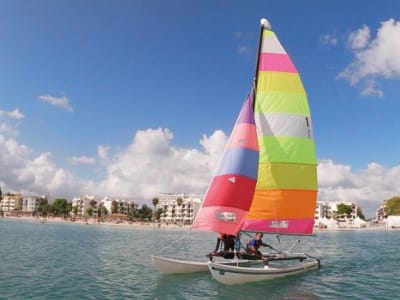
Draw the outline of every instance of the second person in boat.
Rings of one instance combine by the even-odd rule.
[[[211,254],[214,256],[221,256],[225,258],[232,258],[234,257],[234,253],[233,253],[235,245],[235,236],[222,233],[219,233],[217,239],[217,243],[214,252]],[[223,251],[220,250],[220,249],[223,244]]]
[[[262,254],[259,250],[260,246],[270,247],[268,248],[273,249],[275,249],[273,247],[267,244],[262,241],[263,235],[263,233],[259,232],[257,232],[254,238],[248,241],[246,249],[248,253],[252,255],[257,257],[262,258]]]

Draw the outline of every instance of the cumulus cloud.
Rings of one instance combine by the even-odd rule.
[[[362,169],[357,171],[353,171],[350,165],[336,164],[331,160],[320,160],[318,167],[318,180],[319,190],[318,199],[322,201],[350,201],[359,205],[368,216],[372,217],[380,204],[385,200],[400,194],[398,187],[398,183],[400,179],[400,166],[395,166],[388,169],[377,163],[373,162],[368,165],[366,169]]]
[[[46,152],[33,156],[33,150],[13,139],[0,135],[0,185],[3,192],[20,192],[26,194],[51,195],[50,197],[65,197],[69,200],[78,195],[89,194],[100,197],[109,196],[118,196],[130,198],[142,203],[149,201],[160,192],[183,193],[204,193],[217,166],[228,139],[223,131],[217,130],[210,135],[203,135],[199,141],[199,148],[186,148],[178,147],[173,144],[173,134],[169,129],[158,128],[137,131],[132,140],[126,147],[114,149],[110,146],[98,146],[98,159],[76,155],[74,161],[81,163],[94,163],[95,166],[105,168],[103,179],[95,182],[82,179],[62,168],[56,166],[52,160],[52,153]],[[400,165],[388,168],[372,161],[365,169],[353,170],[351,166],[325,159],[318,162],[318,178],[319,188],[318,199],[322,201],[350,201],[359,205],[367,217],[373,217],[376,209],[385,200],[400,193],[397,187],[400,180]]]
[[[23,113],[18,110],[20,109],[17,108],[12,111],[6,111],[0,110],[0,117],[6,117],[14,119],[19,120],[23,119],[25,117]]]
[[[40,95],[42,96],[38,96],[38,99],[42,101],[50,104],[67,110],[71,112],[73,112],[73,109],[69,102],[69,99],[66,97],[65,96],[61,97],[56,97],[49,95]]]
[[[390,19],[381,23],[380,29],[379,27],[375,38],[371,38],[370,28],[365,25],[361,28],[349,34],[348,45],[350,50],[354,55],[354,59],[350,64],[346,66],[344,70],[338,74],[338,78],[348,80],[351,85],[361,84],[363,86],[362,95],[367,96],[373,95],[378,97],[382,97],[384,93],[377,83],[378,78],[392,79],[400,76],[400,56],[397,54],[400,53],[400,22]]]
[[[19,111],[18,107],[12,111],[8,111],[0,110],[0,134],[3,134],[7,136],[12,136],[14,137],[18,135],[18,132],[17,128],[19,125],[19,121],[23,119],[25,117],[23,113]]]
[[[118,191],[119,195],[135,195],[140,198],[145,199],[151,199],[160,192],[184,192],[188,193],[192,192],[203,193],[207,187],[208,182],[216,167],[215,161],[222,152],[227,140],[227,136],[218,131],[209,137],[204,136],[200,142],[204,149],[190,149],[175,147],[171,144],[174,135],[167,129],[149,129],[137,132],[134,137],[132,143],[115,155],[112,162],[107,166],[107,178],[101,182],[100,187],[104,194],[109,194],[114,191]],[[212,144],[213,140],[218,143]]]

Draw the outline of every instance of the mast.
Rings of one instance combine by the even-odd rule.
[[[253,80],[252,95],[252,107],[254,112],[256,95],[256,90],[258,78],[258,72],[260,60],[260,55],[262,47],[263,36],[264,28],[271,29],[270,23],[269,23],[267,19],[263,18],[260,21],[259,40],[258,44],[258,48],[256,58],[256,63],[254,76]]]

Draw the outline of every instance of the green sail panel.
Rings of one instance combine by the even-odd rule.
[[[258,175],[257,189],[267,190],[265,189],[274,190],[284,189],[311,190],[317,190],[317,173],[315,165],[305,164],[274,163],[268,162],[260,163]]]
[[[314,140],[308,139],[289,137],[265,136],[260,136],[258,140],[260,148],[260,162],[278,162],[295,163],[316,165],[316,157]]]

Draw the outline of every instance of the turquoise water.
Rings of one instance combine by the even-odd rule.
[[[275,280],[234,286],[224,286],[213,280],[207,272],[189,275],[161,275],[152,267],[150,254],[177,256],[204,260],[206,255],[215,245],[215,234],[168,229],[126,227],[55,223],[42,224],[28,221],[8,219],[0,219],[0,299],[400,299],[400,231],[372,231],[318,232],[316,237],[304,238],[297,249],[304,250],[321,258],[322,268],[311,272]],[[265,236],[264,241],[273,243],[277,247],[277,240],[272,236]],[[293,241],[281,241],[283,248],[288,247]]]

